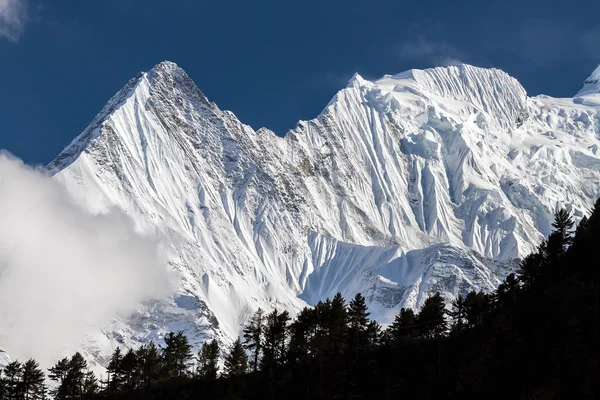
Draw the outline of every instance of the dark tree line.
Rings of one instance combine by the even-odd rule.
[[[163,399],[186,398],[226,399],[317,399],[468,398],[536,399],[597,398],[600,378],[598,340],[600,268],[597,259],[600,240],[600,205],[598,201],[589,219],[585,217],[575,229],[571,216],[564,209],[556,213],[553,232],[534,252],[522,260],[517,274],[510,274],[493,293],[471,292],[460,296],[447,307],[440,293],[430,295],[418,310],[402,308],[391,325],[385,329],[371,319],[364,296],[357,294],[348,304],[341,294],[304,309],[292,320],[287,312],[257,310],[244,328],[242,338],[225,350],[221,365],[221,348],[216,340],[205,342],[196,357],[192,356],[188,342],[182,333],[168,335],[161,349],[152,344],[124,353],[117,348],[108,367],[109,379],[99,387],[78,356],[60,361],[51,371],[50,377],[61,384],[51,392],[55,398]],[[44,398],[43,373],[31,359],[29,370],[41,372],[42,379],[24,379],[24,366],[17,362],[6,367],[0,381],[0,399]]]

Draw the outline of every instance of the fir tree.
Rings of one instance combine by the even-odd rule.
[[[99,392],[99,385],[98,380],[95,375],[92,371],[87,371],[84,378],[83,383],[83,399],[94,399]]]
[[[381,335],[381,325],[372,319],[368,324],[366,330],[365,334],[367,341],[367,345],[370,350],[375,350],[380,343]]]
[[[573,234],[572,230],[574,225],[574,222],[570,214],[564,209],[560,209],[555,215],[555,219],[552,225],[558,235],[562,238],[562,242],[565,250],[572,244],[573,238]]]
[[[214,380],[217,378],[218,370],[218,363],[220,350],[218,340],[214,339],[209,342],[204,342],[198,355],[198,359],[197,374],[200,378],[208,380]]]
[[[314,308],[313,319],[312,323],[313,323],[310,342],[310,352],[319,359],[319,363],[322,364],[325,357],[333,352],[333,347],[329,335],[331,323],[330,317],[332,305],[331,301],[328,297],[325,301],[319,301]]]
[[[121,348],[117,347],[112,354],[111,359],[107,368],[107,371],[109,375],[108,388],[106,388],[110,391],[117,391],[121,389],[123,378],[123,374],[121,365],[123,357],[121,352]]]
[[[505,279],[498,287],[495,293],[496,300],[499,304],[507,306],[514,304],[516,302],[517,294],[521,288],[519,280],[514,273],[510,273]]]
[[[23,399],[28,400],[33,400],[44,399],[46,391],[45,380],[45,375],[43,371],[35,360],[31,359],[23,364],[22,369],[22,387],[20,391]]]
[[[283,364],[286,351],[286,339],[290,317],[288,311],[279,312],[276,310],[267,315],[264,333],[262,369],[268,369]]]
[[[262,348],[264,325],[264,312],[260,307],[253,315],[243,331],[244,342],[243,344],[245,349],[250,350],[252,354],[252,359],[251,364],[255,373],[257,371]]]
[[[452,330],[456,332],[460,331],[464,328],[465,324],[467,318],[465,308],[465,299],[461,294],[453,301],[451,310],[449,314],[452,319]]]
[[[50,391],[55,400],[59,400],[68,399],[69,397],[68,388],[65,381],[69,372],[69,358],[63,358],[57,362],[54,366],[49,369],[49,373],[48,378],[56,383]]]
[[[182,377],[186,375],[191,360],[193,356],[191,352],[191,346],[190,346],[186,336],[181,331],[176,334],[172,332],[167,335],[164,340],[166,345],[163,349],[163,355],[162,353],[164,371],[163,371],[166,377]]]
[[[481,322],[485,314],[489,311],[490,305],[490,299],[487,295],[480,291],[479,292],[471,291],[467,296],[464,301],[464,309],[465,317],[467,321],[469,327],[474,327]]]
[[[85,380],[87,372],[87,363],[81,354],[78,351],[69,361],[67,374],[63,382],[66,386],[66,393],[68,393],[70,399],[82,399],[85,392]]]
[[[419,326],[419,330],[424,337],[429,338],[439,337],[444,334],[447,329],[445,315],[445,303],[443,298],[440,293],[435,293],[435,294],[427,298],[421,308],[417,317],[417,321]]]
[[[139,365],[140,383],[142,385],[147,389],[149,388],[151,382],[159,378],[161,370],[161,359],[159,351],[154,342],[150,342],[147,346],[140,347],[136,353]]]
[[[314,308],[305,307],[297,316],[295,321],[291,324],[290,329],[291,334],[289,347],[288,358],[292,364],[306,365],[314,354],[311,344],[316,328],[316,313]]]
[[[229,354],[225,357],[224,364],[224,372],[226,376],[230,377],[243,375],[247,373],[248,367],[248,358],[241,343],[239,339],[234,342],[231,348]]]
[[[365,334],[369,322],[368,318],[370,314],[366,305],[366,301],[364,297],[361,293],[357,293],[353,300],[350,303],[348,307],[348,318],[352,348],[356,351],[365,344]]]
[[[4,384],[5,398],[8,400],[18,400],[22,398],[22,388],[23,368],[23,364],[16,360],[6,365],[3,372],[4,374]]]
[[[85,395],[85,381],[87,372],[87,363],[81,354],[77,352],[71,359],[65,358],[59,361],[56,365],[49,369],[50,373],[49,378],[57,383],[51,392],[56,400],[77,399],[83,399]]]
[[[554,261],[561,257],[573,242],[573,234],[572,230],[574,223],[571,216],[565,209],[560,209],[555,215],[555,219],[552,225],[555,229],[548,238],[547,245],[547,252],[549,261]]]
[[[395,342],[402,338],[412,336],[414,335],[415,315],[413,310],[409,308],[401,308],[400,312],[396,316],[394,321],[390,329],[392,338]]]
[[[542,270],[546,264],[546,249],[547,244],[545,240],[538,248],[538,252],[527,255],[521,262],[518,269],[519,279],[527,288],[533,285],[540,275]]]
[[[138,360],[136,354],[131,348],[123,357],[121,363],[122,379],[123,389],[131,391],[138,385],[136,373],[138,369]]]

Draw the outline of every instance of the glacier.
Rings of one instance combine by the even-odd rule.
[[[533,250],[550,231],[554,212],[563,206],[578,220],[586,214],[600,192],[600,66],[573,98],[529,97],[520,83],[503,71],[464,65],[409,71],[370,82],[356,74],[315,119],[300,122],[282,138],[264,127],[256,131],[207,99],[181,67],[165,61],[133,79],[109,101],[92,122],[47,168],[47,172],[93,213],[103,213],[116,206],[129,215],[139,231],[158,235],[180,287],[172,301],[141,305],[133,316],[119,318],[89,334],[87,356],[103,365],[116,345],[134,346],[160,338],[170,330],[184,330],[195,347],[210,336],[229,344],[239,334],[241,326],[258,307],[286,309],[292,313],[340,292],[348,298],[361,291],[366,297],[373,317],[385,324],[391,322],[400,307],[419,307],[429,293],[440,291],[448,301],[471,290],[492,291],[518,264],[518,259]]]

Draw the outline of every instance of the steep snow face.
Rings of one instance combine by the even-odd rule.
[[[7,353],[0,347],[0,369],[5,366],[9,364],[11,361],[11,360]]]
[[[161,236],[172,270],[180,277],[180,290],[170,303],[141,305],[139,312],[128,320],[119,319],[90,333],[89,355],[102,363],[118,341],[129,346],[160,337],[167,331],[184,329],[196,345],[208,334],[226,342],[237,336],[241,325],[256,308],[285,308],[292,312],[340,291],[349,298],[359,291],[365,294],[375,317],[387,324],[401,306],[419,307],[429,292],[440,291],[449,300],[472,289],[492,290],[515,266],[514,259],[530,252],[549,231],[554,210],[566,206],[578,219],[588,210],[600,191],[600,108],[592,100],[529,98],[520,83],[501,71],[462,66],[410,71],[371,82],[356,75],[332,100],[316,119],[301,122],[283,138],[266,129],[255,131],[209,101],[177,65],[165,62],[131,80],[104,108],[85,131],[48,167],[50,172],[95,213],[117,206],[129,214],[140,230]]]
[[[587,102],[596,105],[600,104],[600,64],[593,73],[584,81],[584,87],[580,90],[576,96],[580,102]]]

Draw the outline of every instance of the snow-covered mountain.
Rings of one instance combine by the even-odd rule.
[[[237,336],[241,325],[256,308],[285,308],[292,312],[341,291],[347,298],[359,291],[366,295],[373,316],[388,323],[401,306],[418,307],[429,292],[440,291],[449,299],[473,289],[492,290],[516,265],[515,259],[530,252],[550,231],[554,210],[567,207],[577,218],[583,216],[600,193],[600,67],[586,81],[583,89],[572,99],[556,99],[545,96],[529,97],[519,82],[500,70],[479,68],[466,65],[409,71],[370,82],[355,74],[346,88],[340,90],[317,118],[301,122],[283,138],[264,128],[255,131],[209,101],[181,68],[167,61],[136,77],[115,95],[86,129],[47,167],[52,175],[93,212],[104,212],[115,205],[130,215],[140,230],[159,234],[180,284],[173,302],[140,306],[140,311],[129,320],[118,319],[90,334],[90,354],[102,361],[118,341],[130,346],[156,337],[167,331],[184,329],[197,345],[206,335],[216,335],[226,342]]]

